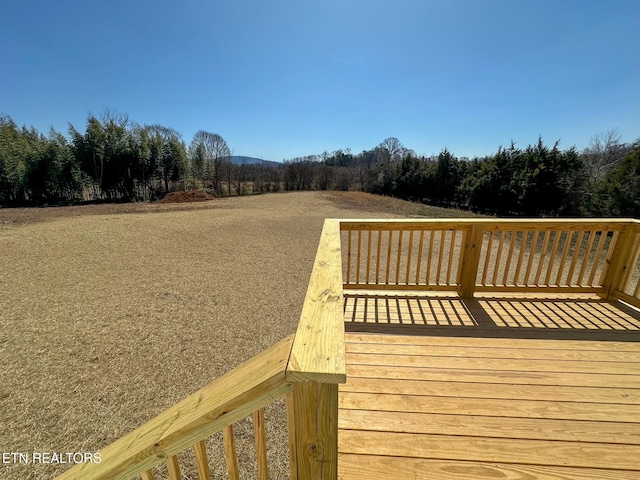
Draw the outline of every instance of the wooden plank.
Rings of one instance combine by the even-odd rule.
[[[511,338],[507,339],[497,338],[477,338],[395,335],[364,333],[346,333],[346,343],[376,343],[403,345],[430,345],[468,347],[515,348],[526,351],[530,349],[546,349],[593,350],[640,352],[640,344],[624,342],[556,340],[552,339],[539,340]]]
[[[71,479],[85,480],[131,478],[222,429],[229,424],[242,419],[258,408],[268,405],[292,389],[292,385],[285,380],[285,369],[293,340],[290,336],[224,375],[135,430],[100,451],[103,462],[79,464],[62,474],[58,479],[66,480]]]
[[[337,478],[337,462],[338,444],[337,433],[338,403],[338,386],[334,384],[327,384],[306,382],[294,384],[293,400],[295,423],[295,434],[297,458],[296,462],[298,479],[307,479],[314,478],[331,480]]]
[[[471,370],[427,368],[369,365],[347,365],[347,373],[348,377],[360,377],[394,379],[448,381],[479,383],[497,383],[514,384],[572,386],[579,387],[610,387],[640,389],[640,375],[611,374],[543,372],[531,371],[515,371]]]
[[[340,447],[342,452],[405,457],[425,457],[435,459],[508,463],[517,458],[520,463],[553,466],[564,466],[607,469],[613,466],[619,469],[640,471],[640,446],[580,442],[548,441],[438,435],[421,435],[400,433],[348,430],[340,430]]]
[[[619,405],[626,404],[640,406],[640,390],[619,388],[530,385],[512,385],[496,383],[466,383],[454,381],[423,381],[415,380],[351,377],[340,391],[347,392],[383,393],[399,395],[420,395],[440,397],[454,397],[523,400],[537,400],[563,402],[569,402],[578,399],[583,403],[615,404]]]
[[[454,357],[396,355],[395,356],[355,353],[351,353],[349,357],[349,364],[370,364],[427,367],[433,368],[498,370],[511,371],[524,371],[533,369],[533,362],[526,358],[516,359],[472,358]],[[535,360],[535,367],[536,371],[553,372],[594,373],[605,374],[609,373],[618,374],[638,374],[637,364],[633,363],[576,361],[546,360]]]
[[[325,222],[301,314],[286,373],[287,380],[293,382],[313,381],[323,383],[337,383],[346,381],[346,370],[344,354],[344,329],[342,283],[342,275],[339,221],[329,219]]]
[[[239,475],[237,455],[232,425],[228,425],[223,430],[223,442],[228,475],[229,480],[239,480]]]
[[[199,480],[210,480],[211,478],[206,447],[204,440],[195,443],[194,447],[198,476]]]
[[[176,456],[171,456],[167,458],[166,463],[168,474],[170,480],[182,480],[182,478],[179,465],[178,460]]]
[[[637,424],[616,422],[575,421],[552,419],[481,416],[448,415],[424,413],[365,410],[355,410],[341,409],[339,413],[339,429],[364,430],[439,435],[447,435],[544,440],[579,441],[595,443],[606,443],[640,445],[640,430]]]
[[[427,347],[420,345],[404,345],[380,343],[373,344],[355,343],[348,342],[345,347],[347,354],[358,353],[393,355],[405,355],[439,357],[487,358],[498,359],[525,359],[532,362],[539,360],[560,360],[602,362],[616,362],[626,366],[629,371],[635,370],[640,375],[640,350],[633,352],[627,351],[619,352],[612,349],[594,350],[549,349],[541,348],[522,350],[518,348],[501,347],[473,346],[460,347],[448,345],[431,345]],[[393,357],[385,360],[384,364],[393,363]],[[372,361],[376,361],[376,356],[372,355]]]
[[[637,426],[640,415],[640,405],[629,405],[594,403],[583,403],[578,400],[571,402],[561,402],[537,400],[522,400],[455,397],[442,397],[422,395],[399,395],[384,393],[380,394],[344,391],[341,385],[339,397],[339,409],[348,409],[415,412],[424,413],[504,417],[538,418],[632,423]]]
[[[559,466],[526,465],[514,463],[475,462],[367,455],[340,453],[339,458],[339,478],[354,480],[370,480],[376,478],[385,479],[392,478],[396,480],[472,480],[485,479],[520,480],[637,480],[638,472],[632,471],[605,469],[590,469]]]
[[[258,476],[259,480],[268,480],[269,476],[268,476],[267,453],[265,429],[264,416],[264,409],[260,409],[253,412],[254,433],[256,445]]]

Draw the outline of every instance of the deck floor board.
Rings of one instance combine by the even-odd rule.
[[[346,303],[345,322],[359,325],[346,333],[347,383],[339,387],[339,478],[454,479],[496,478],[509,479],[640,479],[640,344],[637,340],[638,315],[599,300],[532,300],[533,306],[524,298],[508,301],[483,299],[470,307],[458,299],[420,299],[405,304],[419,311],[409,314],[401,303],[387,297],[377,302],[390,314],[403,317],[387,320],[394,327],[408,327],[393,331],[367,327],[380,325],[381,312],[375,310],[376,298],[368,297],[366,302]],[[430,335],[429,327],[412,330],[403,318],[420,318],[425,311],[431,312],[437,335]],[[558,331],[589,330],[587,339],[566,339]],[[534,338],[519,337],[518,331],[543,331]],[[535,314],[535,322],[525,323],[523,311]],[[613,330],[619,331],[614,337],[607,334]],[[359,309],[367,305],[366,315]],[[453,333],[448,336],[446,322]]]

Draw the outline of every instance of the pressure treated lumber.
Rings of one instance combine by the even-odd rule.
[[[344,330],[342,280],[342,271],[339,220],[325,220],[312,273],[307,291],[287,368],[287,381],[298,382],[340,383],[346,381],[346,368],[344,354]]]

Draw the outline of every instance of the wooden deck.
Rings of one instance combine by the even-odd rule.
[[[637,312],[587,295],[560,299],[518,295],[468,300],[444,296],[393,296],[375,295],[348,297],[345,302],[347,383],[339,386],[339,479],[393,478],[398,479],[640,479],[640,317]]]

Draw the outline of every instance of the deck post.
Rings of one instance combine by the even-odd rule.
[[[607,268],[603,283],[604,290],[603,297],[610,300],[616,298],[615,292],[623,290],[628,277],[629,273],[632,268],[631,261],[636,259],[631,259],[631,251],[638,234],[635,230],[633,225],[627,226],[621,231],[615,247],[611,261]]]
[[[301,479],[337,480],[338,442],[337,434],[338,430],[338,384],[308,382],[294,383],[291,403],[288,402],[288,407],[293,407],[292,415],[294,422],[290,427],[290,441],[296,445],[292,450],[291,477]]]
[[[472,224],[465,237],[465,243],[461,252],[460,277],[460,283],[458,289],[459,295],[463,298],[472,298],[474,294],[481,250],[484,232],[484,227],[480,224]]]

